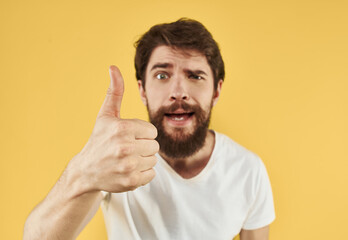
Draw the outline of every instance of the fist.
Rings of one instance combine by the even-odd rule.
[[[71,168],[76,174],[85,192],[94,191],[123,192],[133,190],[140,186],[147,184],[154,178],[155,172],[153,168],[157,161],[155,155],[159,150],[159,145],[155,139],[157,135],[157,129],[150,123],[137,119],[120,119],[120,110],[124,88],[124,82],[120,72],[117,67],[111,66],[109,70],[111,79],[109,88],[103,104],[100,110],[91,136],[84,148],[69,164]]]

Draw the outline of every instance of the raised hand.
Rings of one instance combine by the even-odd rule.
[[[68,168],[75,173],[74,176],[78,178],[79,186],[81,190],[81,194],[92,191],[122,192],[136,189],[138,187],[146,184],[154,178],[155,172],[153,168],[157,161],[155,155],[159,149],[159,145],[155,139],[157,135],[157,129],[150,123],[137,119],[120,119],[120,111],[124,88],[124,82],[121,74],[119,70],[116,66],[110,66],[109,70],[111,79],[109,88],[103,104],[100,110],[91,136],[84,148],[69,164]]]

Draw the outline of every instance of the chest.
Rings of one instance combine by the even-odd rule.
[[[211,178],[209,182],[200,183],[194,182],[178,182],[162,177],[156,177],[154,181],[144,187],[133,192],[129,192],[127,195],[130,212],[140,236],[144,236],[144,240],[152,236],[156,236],[160,239],[231,239],[239,233],[248,212],[249,203],[237,183],[221,184],[221,179],[217,179]]]

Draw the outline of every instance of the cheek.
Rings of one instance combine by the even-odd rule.
[[[203,107],[206,108],[211,106],[211,104],[213,97],[213,91],[209,89],[209,90],[198,89],[197,91],[191,93],[191,97]]]
[[[147,107],[152,111],[158,111],[156,110],[160,107],[162,100],[160,94],[157,93],[160,91],[156,91],[152,92],[150,91],[148,92],[147,93]]]

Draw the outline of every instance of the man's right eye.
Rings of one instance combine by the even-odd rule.
[[[156,75],[156,78],[160,80],[167,79],[168,77],[168,75],[164,73],[160,73]]]

